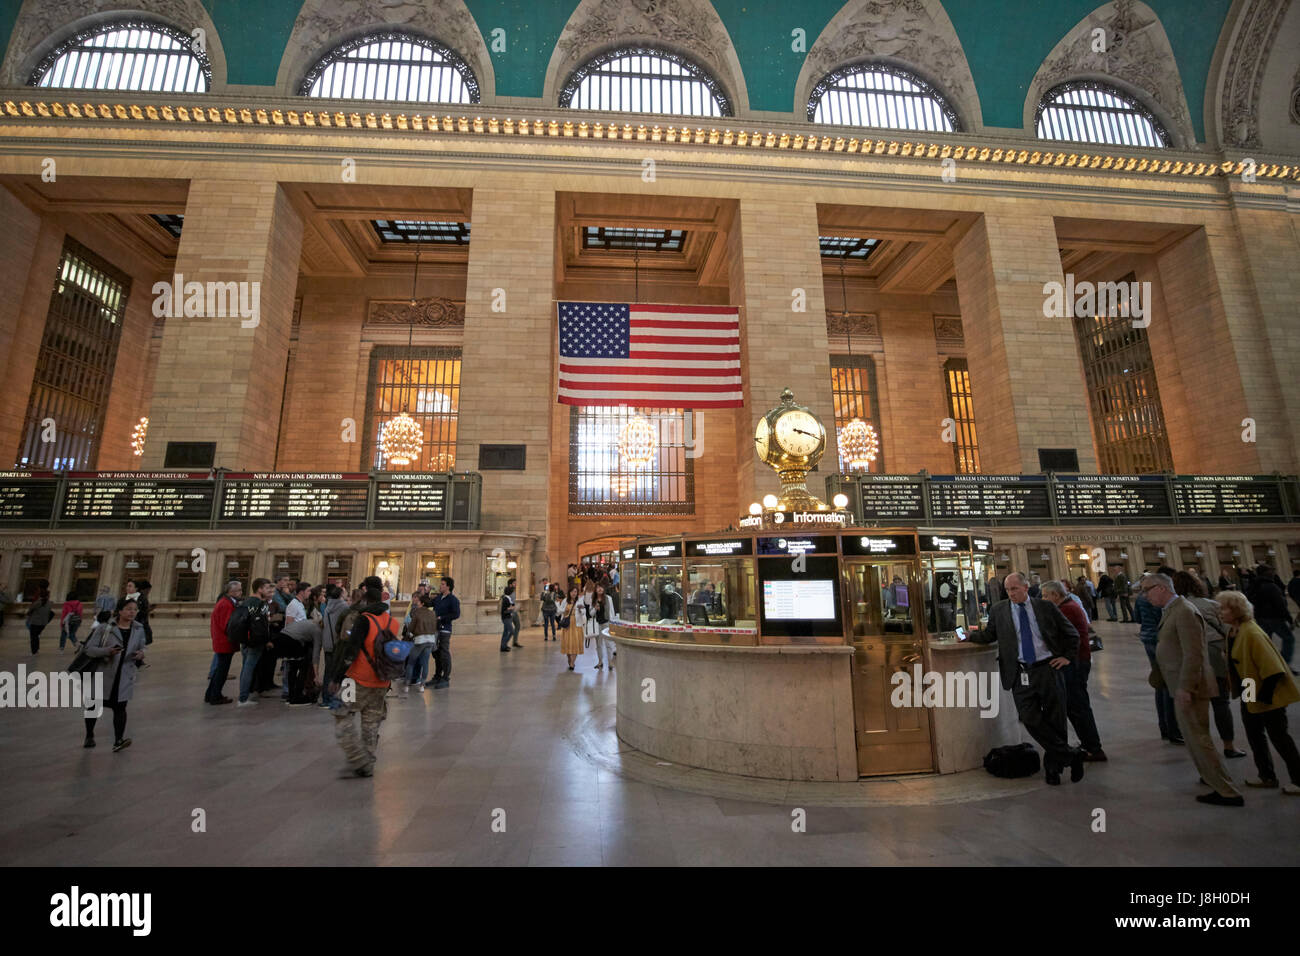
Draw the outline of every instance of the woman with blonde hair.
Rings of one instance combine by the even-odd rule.
[[[1248,740],[1260,777],[1246,780],[1249,787],[1277,788],[1279,784],[1268,745],[1270,740],[1286,765],[1291,783],[1280,788],[1287,795],[1300,795],[1300,751],[1287,729],[1286,707],[1300,699],[1300,687],[1267,635],[1254,619],[1254,607],[1245,595],[1237,591],[1225,591],[1218,595],[1221,619],[1230,626],[1228,655],[1233,695],[1242,697],[1240,712]],[[1243,685],[1250,680],[1253,694],[1243,694]]]
[[[574,585],[569,588],[568,594],[558,600],[557,611],[559,623],[561,651],[568,658],[568,670],[573,671],[577,657],[583,653],[585,617],[578,587]]]

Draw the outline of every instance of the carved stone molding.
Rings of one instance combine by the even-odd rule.
[[[320,58],[341,42],[375,28],[406,29],[436,39],[459,55],[474,73],[481,95],[493,93],[495,89],[493,70],[486,46],[477,24],[462,0],[306,0],[294,25],[276,84],[285,95],[295,95],[303,77]]]
[[[895,63],[915,72],[933,84],[955,109],[968,132],[982,127],[982,116],[973,78],[959,39],[941,4],[933,0],[860,0],[847,5],[830,21],[809,50],[796,87],[799,100],[794,105],[795,115],[803,115],[807,100],[815,84],[833,70],[851,63],[875,60]]]
[[[943,340],[955,342],[964,342],[964,331],[960,317],[952,316],[943,316],[935,315],[934,320],[935,335],[937,340]]]
[[[1300,68],[1298,68],[1293,81],[1289,105],[1289,110],[1291,121],[1300,126]]]
[[[1255,0],[1247,5],[1241,16],[1223,76],[1220,92],[1220,120],[1223,145],[1244,148],[1261,148],[1259,124],[1260,93],[1269,54],[1290,5],[1290,0]],[[1300,73],[1296,82],[1300,86]]]
[[[1173,139],[1171,146],[1188,149],[1196,148],[1196,138],[1177,63],[1164,28],[1153,11],[1139,0],[1115,0],[1095,10],[1074,27],[1056,46],[1044,61],[1031,85],[1025,108],[1026,125],[1032,130],[1038,104],[1047,91],[1067,80],[1110,78],[1143,94]],[[1100,29],[1105,39],[1104,51],[1095,50],[1094,31]]]
[[[872,314],[851,313],[847,315],[837,312],[827,312],[826,319],[826,327],[828,335],[847,335],[860,336],[864,339],[880,339],[880,333],[878,317]]]
[[[441,297],[430,297],[418,300],[413,307],[408,300],[373,300],[369,302],[366,324],[372,326],[415,326],[421,328],[442,328],[463,327],[465,323],[465,303]]]
[[[214,86],[224,85],[226,75],[224,54],[214,24],[200,0],[134,0],[128,6],[117,0],[25,0],[14,24],[7,55],[0,73],[0,83],[6,86],[24,86],[41,59],[71,32],[69,28],[85,29],[96,23],[145,15],[165,21],[188,33],[199,27],[205,31],[205,42],[212,69]]]
[[[615,47],[630,47],[642,44],[661,46],[688,56],[705,69],[719,82],[736,110],[749,108],[738,61],[730,36],[717,13],[706,0],[582,0],[562,31],[549,65],[546,94],[548,100],[553,101],[572,72],[593,56]]]

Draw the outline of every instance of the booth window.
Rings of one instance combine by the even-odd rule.
[[[499,550],[485,557],[485,600],[499,600],[504,593],[509,578],[518,578],[518,555],[514,553],[507,553]],[[516,599],[519,593],[518,583],[516,579]]]
[[[858,418],[872,426],[879,439],[880,433],[878,399],[874,361],[870,356],[831,354],[832,391],[836,436],[854,419]],[[868,470],[878,473],[885,471],[882,450]],[[850,470],[840,451],[839,472],[846,475]]]
[[[323,556],[323,583],[327,584],[336,583],[344,590],[346,598],[350,589],[352,580],[353,558],[352,553],[328,553]]]
[[[952,132],[962,130],[956,112],[935,88],[919,76],[888,64],[877,63],[859,65],[834,71],[821,79],[811,92],[806,115],[811,122],[846,126],[899,129],[935,132]]]
[[[193,569],[192,560],[189,552],[176,552],[173,563],[175,567],[170,600],[176,602],[194,602],[198,600],[201,574]]]
[[[1074,317],[1074,323],[1090,401],[1099,470],[1104,474],[1134,474],[1172,471],[1173,466],[1150,345],[1145,329],[1134,325],[1126,307],[1109,310],[1118,314]],[[1136,277],[1131,273],[1119,285],[1125,285]]]
[[[70,238],[65,241],[55,280],[38,355],[16,467],[24,469],[93,470],[101,446],[105,412],[121,335],[123,315],[130,288],[130,278]]]
[[[559,98],[561,108],[716,117],[732,116],[732,106],[717,81],[701,67],[681,55],[664,50],[637,47],[616,49],[592,59],[574,71],[562,89]]]
[[[52,555],[39,553],[23,553],[20,561],[21,579],[21,592],[19,600],[29,602],[33,601],[39,587],[38,582],[43,581],[49,582],[52,563]],[[51,587],[51,599],[54,600],[54,593]]]
[[[687,623],[718,627],[757,628],[755,568],[753,557],[712,558],[691,558],[688,563],[688,582],[686,597],[686,611]]]
[[[944,365],[944,380],[949,413],[954,423],[954,463],[957,474],[977,474],[981,471],[969,371],[966,358],[949,358]]]
[[[164,24],[139,20],[119,20],[79,32],[56,46],[34,70],[28,85],[44,88],[183,93],[206,93],[211,83],[211,70],[206,51],[194,49],[193,37],[188,32]]]
[[[121,580],[117,591],[114,596],[118,598],[125,594],[127,581],[152,580],[154,556],[150,554],[127,554],[123,556],[123,566]]]
[[[366,468],[381,471],[392,469],[381,448],[384,429],[389,421],[404,412],[416,421],[422,431],[422,446],[419,459],[409,466],[410,471],[449,471],[455,467],[456,443],[461,367],[461,349],[457,347],[415,347],[375,346],[371,352],[367,398],[365,447],[369,449]]]
[[[410,33],[380,32],[358,37],[333,49],[306,74],[299,88],[299,95],[319,98],[466,104],[479,103],[479,87],[473,72],[456,52],[429,38]]]
[[[300,554],[273,554],[271,573],[268,577],[273,581],[278,581],[279,577],[286,576],[295,582],[301,580],[304,561],[304,556]]]
[[[1157,118],[1133,97],[1110,85],[1095,81],[1076,80],[1058,85],[1044,95],[1037,109],[1036,128],[1039,139],[1062,140],[1128,146],[1161,148],[1169,145],[1169,135]]]
[[[69,590],[76,593],[76,600],[93,603],[97,595],[104,556],[95,554],[75,554],[73,558],[73,565]]]
[[[570,406],[569,514],[576,515],[694,514],[694,460],[686,455],[690,413],[679,409],[637,409],[624,406]],[[635,467],[624,461],[618,447],[619,437],[638,417],[649,423],[655,437],[650,462]]]
[[[225,594],[225,587],[231,581],[238,581],[241,585],[243,598],[252,596],[251,586],[252,578],[253,555],[244,554],[228,554],[224,556],[223,569],[223,576],[220,582],[221,593]]]

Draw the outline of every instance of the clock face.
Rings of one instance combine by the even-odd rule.
[[[766,416],[759,419],[755,434],[755,440],[757,452],[761,459],[766,459],[768,454],[771,435],[770,427]]]
[[[820,423],[814,416],[805,411],[796,409],[785,413],[777,419],[775,427],[775,440],[781,450],[793,457],[807,457],[813,454],[824,442],[824,432]]]

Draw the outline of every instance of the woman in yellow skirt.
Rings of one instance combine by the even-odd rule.
[[[574,671],[576,658],[583,652],[583,621],[579,620],[580,612],[579,587],[571,586],[566,597],[559,602],[557,610],[559,620],[561,649],[568,659],[568,670]]]

